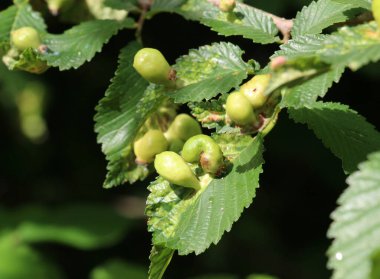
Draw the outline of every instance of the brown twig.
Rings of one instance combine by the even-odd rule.
[[[279,17],[275,15],[265,12],[263,13],[265,13],[271,17],[276,26],[279,30],[283,36],[283,43],[287,43],[290,38],[291,28],[292,30],[293,24],[293,20]]]
[[[135,34],[138,42],[142,43],[142,39],[141,35],[143,27],[146,17],[146,15],[148,11],[153,3],[153,0],[139,0],[139,5],[141,8],[141,12],[139,18],[137,22],[136,32]]]
[[[334,25],[340,27],[348,25],[349,26],[354,26],[368,22],[372,21],[374,18],[373,19],[373,14],[370,12],[364,12],[356,17],[340,23],[337,23]]]

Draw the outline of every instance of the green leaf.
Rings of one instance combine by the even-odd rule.
[[[40,279],[60,279],[64,277],[56,266],[47,259],[42,257],[39,253],[27,245],[19,242],[16,234],[5,234],[0,239],[0,278],[9,279],[23,279],[27,278]]]
[[[0,23],[1,21],[0,28],[0,42],[4,42],[4,41],[9,43],[10,39],[10,33],[12,29],[13,23],[17,13],[18,8],[14,5],[12,6],[11,6],[5,10],[0,12]]]
[[[309,128],[313,130],[317,137],[322,140],[325,146],[331,150],[333,154],[342,160],[343,167],[346,172],[351,172],[356,170],[358,164],[364,160],[368,154],[376,150],[380,149],[380,133],[369,123],[361,116],[347,106],[335,103],[324,103],[318,102],[304,108],[296,109],[289,109],[289,114],[295,121],[303,124],[307,124]]]
[[[281,66],[274,69],[270,69],[271,79],[269,84],[266,89],[265,94],[268,95],[272,94],[276,91],[279,92],[279,89],[287,88],[291,88],[298,85],[302,85],[306,81],[310,80],[330,71],[331,70],[331,66],[323,62],[312,56],[306,57],[294,58],[286,61],[286,63]]]
[[[355,7],[366,8],[364,9],[371,10],[371,6],[372,0],[332,0],[332,1],[343,4],[349,4]]]
[[[188,19],[200,21],[203,24],[222,35],[227,36],[242,36],[255,42],[264,44],[277,42],[280,40],[277,36],[278,30],[271,17],[266,13],[258,9],[256,9],[248,5],[238,2],[232,14],[225,13],[219,10],[219,8],[212,4],[211,1],[199,0],[174,0],[155,0],[151,10],[150,15],[160,12],[174,12],[179,14]]]
[[[230,231],[232,224],[238,220],[243,210],[251,204],[258,187],[259,176],[262,171],[263,157],[262,159],[263,145],[261,136],[257,136],[239,155],[233,162],[233,167],[225,177],[217,179],[211,179],[207,176],[200,178],[203,184],[210,183],[195,193],[191,189],[174,185],[160,178],[151,184],[149,189],[152,193],[148,196],[146,213],[149,218],[148,223],[149,231],[153,232],[153,244],[177,250],[180,255],[184,255],[194,252],[198,254],[203,253],[212,243],[217,244],[225,231]],[[233,147],[236,143],[232,143],[229,147]]]
[[[128,279],[126,278],[137,279],[146,279],[146,272],[145,268],[138,266],[130,264],[122,260],[118,259],[112,259],[97,267],[92,270],[90,276],[91,279],[119,279],[123,278]]]
[[[329,260],[328,267],[334,270],[332,279],[369,279],[371,274],[371,263],[372,257],[380,248],[380,221],[379,217],[380,211],[380,151],[370,155],[367,161],[359,165],[359,171],[355,172],[347,179],[348,187],[338,200],[339,206],[332,214],[333,222],[330,227],[327,235],[334,240],[328,252]]]
[[[151,7],[150,12],[153,14],[160,12],[173,12],[178,11],[181,5],[185,4],[187,0],[155,0],[154,2],[153,0],[153,5]]]
[[[221,11],[216,7],[207,1],[202,1],[196,0],[188,2],[194,2],[198,9],[203,8],[202,13],[203,13],[200,21],[207,26],[221,35],[228,36],[234,36],[239,35],[258,43],[266,44],[280,41],[277,36],[278,30],[271,17],[266,13],[260,10],[238,2],[232,15]],[[207,7],[200,7],[199,2],[208,3]]]
[[[356,70],[361,67],[371,62],[375,62],[380,60],[380,38],[378,28],[375,22],[370,22],[372,23],[360,25],[356,27],[343,27],[338,32],[334,33],[325,40],[324,44],[324,48],[320,50],[321,58],[325,61],[332,64],[344,66],[349,66],[352,70]]]
[[[40,13],[33,11],[32,7],[29,5],[28,1],[22,0],[24,1],[16,1],[19,3],[15,4],[17,8],[17,10],[12,25],[12,29],[10,30],[14,30],[22,27],[29,26],[35,28],[41,35],[45,33],[46,33],[46,29],[47,27]]]
[[[300,108],[304,106],[312,105],[316,101],[318,97],[324,97],[327,92],[334,82],[338,82],[343,73],[344,68],[338,67],[329,71],[308,79],[299,85],[292,87],[286,89],[280,104],[281,107],[287,107]]]
[[[332,64],[336,67],[345,67],[347,66],[353,70],[356,70],[365,65],[371,62],[375,62],[380,60],[380,37],[378,34],[378,28],[375,22],[372,22],[352,27],[345,26],[338,31],[330,35],[309,35],[297,37],[293,40],[290,40],[288,44],[281,46],[281,50],[276,53],[274,57],[282,55],[288,58],[313,57],[330,64]]]
[[[297,13],[292,30],[292,36],[295,37],[302,35],[311,34],[316,34],[321,33],[323,29],[332,25],[339,22],[343,22],[349,19],[349,14],[346,12],[350,10],[355,7],[349,3],[340,3],[333,0],[318,0],[317,2],[313,1],[309,6],[305,7],[301,11]]]
[[[307,35],[299,36],[290,40],[289,40],[287,44],[282,44],[279,51],[275,52],[275,54],[271,57],[272,59],[279,56],[284,56],[288,58],[288,59],[292,59],[300,57],[311,56],[316,55],[316,52],[320,51],[323,47],[324,41],[330,36],[326,35],[319,34],[317,35]]]
[[[131,222],[118,215],[112,208],[105,206],[93,204],[82,204],[78,205],[69,205],[51,209],[35,206],[24,207],[18,210],[0,210],[0,214],[6,216],[0,225],[1,230],[11,230],[15,232],[19,240],[26,243],[47,242],[56,242],[75,247],[79,249],[95,249],[112,245],[117,242],[123,237],[126,230],[132,226]]]
[[[135,42],[122,49],[119,58],[119,65],[111,84],[107,90],[104,97],[96,108],[97,112],[95,119],[96,123],[95,130],[98,134],[98,142],[102,144],[102,149],[109,163],[107,167],[108,172],[104,187],[109,188],[118,185],[127,181],[133,182],[138,179],[143,178],[149,173],[145,166],[137,166],[134,160],[132,149],[133,142],[138,132],[148,117],[163,103],[166,98],[161,88],[151,85],[146,89],[148,84],[134,69],[132,65],[134,55],[142,47]]]
[[[196,50],[190,50],[189,54],[178,59],[174,67],[177,72],[177,76],[182,83],[184,87],[176,91],[171,94],[172,98],[178,103],[186,103],[191,101],[196,102],[204,99],[208,100],[220,93],[226,93],[232,88],[237,88],[240,83],[247,77],[247,73],[251,67],[242,60],[243,51],[239,47],[229,43],[220,42],[222,43],[215,43],[210,46],[203,46]]]
[[[148,275],[148,279],[161,279],[163,276],[171,260],[174,253],[174,250],[160,246],[153,245],[149,259],[150,259],[151,263],[149,269]]]
[[[48,48],[48,50],[40,55],[41,59],[46,61],[49,66],[59,67],[60,70],[67,70],[71,68],[76,69],[86,62],[91,60],[97,52],[101,51],[103,45],[108,42],[111,37],[117,33],[120,29],[127,28],[132,28],[134,25],[134,21],[128,18],[121,22],[114,20],[96,20],[85,22],[73,27],[62,34],[58,35],[49,34],[45,36],[44,41]]]

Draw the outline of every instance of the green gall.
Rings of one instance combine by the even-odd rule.
[[[35,28],[31,27],[22,27],[20,28],[15,30],[11,32],[11,39],[12,45],[16,48],[21,51],[23,51],[28,48],[38,48],[41,44],[41,40],[38,32]]]
[[[239,91],[248,99],[254,109],[262,107],[266,102],[268,98],[269,97],[264,95],[264,94],[270,80],[270,75],[268,74],[264,74],[262,75],[258,75],[254,76],[251,80],[241,86]]]
[[[236,0],[220,0],[219,5],[219,9],[224,12],[232,12],[236,6]]]
[[[181,156],[174,152],[170,151],[166,151],[157,155],[154,162],[154,166],[156,170],[159,175],[173,184],[194,189],[199,190],[201,186],[199,181],[188,165]]]
[[[185,141],[191,137],[195,135],[201,134],[202,132],[200,125],[195,119],[190,116],[186,114],[180,114],[176,116],[176,117],[165,134],[169,140],[170,141],[173,139],[180,139],[183,141]]]
[[[208,173],[215,174],[220,172],[224,165],[224,159],[223,154],[219,146],[210,136],[204,135],[197,135],[193,137],[186,141],[181,153],[183,158],[188,162],[192,163],[199,162],[203,170]]]
[[[144,48],[135,53],[134,59],[133,66],[136,70],[143,78],[152,83],[161,84],[168,86],[174,82],[170,78],[172,70],[170,66],[165,58],[161,52],[156,49],[150,48]]]
[[[136,161],[139,163],[150,163],[154,161],[155,155],[167,150],[169,146],[169,144],[162,132],[159,130],[149,130],[144,136],[134,142],[134,152],[136,156]]]
[[[248,125],[257,122],[257,120],[255,116],[251,105],[248,99],[242,94],[238,92],[234,92],[229,95],[226,102],[226,112],[229,118],[234,122],[239,125]]]

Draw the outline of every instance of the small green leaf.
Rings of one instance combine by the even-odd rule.
[[[28,2],[30,1],[17,1],[20,3],[15,4],[17,8],[17,11],[14,18],[11,30],[15,30],[19,28],[27,26],[35,28],[40,34],[42,34],[46,33],[46,29],[47,27],[40,13],[33,11],[33,10],[30,4]]]
[[[321,33],[323,29],[332,25],[339,22],[343,22],[349,19],[348,11],[356,7],[349,3],[340,3],[333,0],[317,0],[319,1],[314,1],[308,6],[303,8],[296,16],[292,30],[292,36],[295,37],[302,35],[311,34],[316,34]]]
[[[200,21],[207,26],[221,35],[228,36],[234,36],[239,35],[258,43],[266,44],[280,41],[277,36],[278,30],[271,17],[266,13],[258,9],[256,9],[248,5],[238,2],[232,14],[220,11],[218,7],[213,6],[210,2],[206,1],[193,0],[188,2],[189,6],[191,1],[198,9],[202,9],[202,14]],[[205,3],[203,8],[199,2]]]
[[[338,67],[329,71],[308,79],[300,84],[286,89],[280,104],[281,107],[288,107],[299,108],[305,106],[312,105],[316,101],[318,97],[324,97],[327,92],[334,82],[338,82],[343,73],[344,68]]]
[[[137,279],[146,279],[146,272],[145,268],[138,266],[130,264],[122,260],[118,259],[112,259],[97,267],[92,270],[90,276],[91,279],[119,279],[123,278],[128,279],[126,278]]]
[[[97,112],[95,119],[96,123],[95,130],[98,134],[98,142],[102,144],[102,149],[109,163],[107,167],[108,172],[104,187],[108,188],[116,186],[128,181],[133,182],[139,179],[145,178],[149,172],[145,166],[137,166],[134,160],[132,149],[133,142],[138,132],[148,117],[163,103],[166,98],[162,88],[152,85],[147,88],[148,83],[135,71],[132,65],[134,55],[142,47],[135,42],[122,49],[119,58],[119,65],[111,84],[107,90],[104,97],[96,108]]]
[[[371,6],[372,0],[333,0],[331,1],[343,4],[349,4],[355,7],[366,8],[364,9],[371,10]]]
[[[112,208],[106,206],[94,204],[82,204],[78,205],[70,205],[52,209],[35,206],[24,207],[18,210],[0,210],[0,214],[6,216],[5,222],[3,218],[1,226],[3,230],[10,230],[14,231],[20,241],[27,243],[48,242],[55,242],[75,247],[81,249],[95,249],[108,246],[117,242],[123,237],[126,230],[131,227],[132,223],[118,215]]]
[[[375,22],[370,22],[372,23],[360,25],[355,27],[343,27],[338,32],[334,33],[325,40],[323,48],[319,52],[322,59],[328,63],[349,67],[353,70],[356,70],[365,65],[371,62],[375,62],[380,60],[380,38],[378,28]]]
[[[378,152],[370,155],[367,161],[359,165],[359,170],[351,175],[347,180],[349,186],[341,196],[338,201],[339,207],[332,214],[333,222],[330,227],[327,235],[334,240],[328,251],[329,260],[328,267],[334,270],[332,279],[371,279],[372,258],[380,248],[380,221],[379,217],[380,211],[380,153]]]
[[[174,250],[160,246],[153,245],[149,258],[151,262],[149,269],[148,275],[148,279],[161,279],[163,276],[171,260],[174,253]]]
[[[11,6],[5,10],[0,12],[0,23],[1,21],[0,28],[0,42],[10,42],[10,33],[12,29],[13,23],[15,19],[18,10],[16,6],[14,5],[12,6]]]
[[[345,67],[347,66],[353,70],[356,70],[365,65],[371,62],[375,62],[380,60],[380,38],[378,28],[375,22],[368,23],[352,27],[345,26],[336,32],[329,35],[309,35],[297,37],[285,45],[281,46],[281,50],[276,53],[274,57],[282,55],[288,58],[313,57],[327,63],[332,64],[336,67]]]
[[[132,28],[134,25],[134,21],[128,18],[121,22],[114,20],[96,20],[85,22],[71,28],[60,35],[49,34],[45,36],[43,42],[47,45],[48,50],[40,55],[41,59],[46,61],[49,66],[59,67],[60,70],[67,70],[71,68],[75,69],[79,67],[87,61],[89,61],[94,57],[96,53],[100,51],[103,45],[108,42],[111,37],[117,33],[120,29],[127,28]]]
[[[45,72],[49,68],[45,61],[41,61],[39,58],[39,54],[36,49],[29,48],[25,50],[20,54],[17,54],[17,56],[13,56],[11,52],[3,57],[3,62],[5,63],[9,70],[21,70],[26,71],[31,73],[40,74]]]
[[[211,180],[208,185],[195,193],[191,189],[174,185],[160,178],[151,184],[149,189],[152,193],[148,196],[146,213],[149,218],[148,223],[149,231],[153,232],[153,243],[177,250],[180,255],[184,255],[194,252],[198,254],[202,253],[213,243],[218,243],[224,232],[230,230],[234,222],[238,220],[244,209],[250,205],[256,194],[256,190],[259,186],[258,182],[259,176],[262,171],[263,157],[263,144],[261,136],[257,136],[254,140],[250,140],[249,143],[233,161],[233,167],[225,177]],[[209,180],[206,174],[200,181]],[[234,141],[229,147],[236,146]]]
[[[275,52],[275,55],[272,56],[272,58],[280,56],[284,56],[289,59],[293,59],[298,57],[311,56],[315,55],[323,46],[324,42],[328,37],[328,35],[317,34],[319,35],[307,35],[299,36],[290,40],[289,40],[287,44],[282,44],[279,51]]]
[[[190,50],[189,54],[178,59],[174,67],[177,72],[177,76],[182,83],[184,87],[171,93],[172,98],[178,103],[194,102],[201,101],[204,99],[208,100],[220,93],[226,93],[233,88],[237,88],[241,81],[247,77],[250,66],[243,61],[241,57],[243,52],[239,47],[232,44],[223,42],[221,43],[215,43],[210,46],[204,46],[196,50]]]
[[[265,94],[269,95],[280,89],[285,88],[290,88],[302,84],[306,81],[317,77],[329,71],[330,71],[330,65],[320,61],[316,57],[310,56],[312,57],[307,57],[293,58],[289,60],[283,65],[270,71],[271,76],[271,80],[269,84],[266,89]]]
[[[342,160],[343,167],[346,172],[351,172],[356,170],[358,164],[364,160],[369,153],[380,149],[380,133],[369,123],[361,116],[347,106],[335,103],[324,103],[318,102],[303,108],[297,109],[289,109],[289,113],[292,119],[303,124],[307,124],[309,128],[313,130],[317,137],[323,141],[324,145],[332,151],[334,155]]]
[[[264,44],[277,42],[280,40],[277,36],[278,30],[271,17],[266,13],[258,9],[256,9],[248,5],[238,2],[232,14],[225,13],[219,10],[219,8],[212,4],[211,1],[201,0],[155,0],[151,10],[150,15],[160,12],[174,12],[179,14],[188,19],[200,21],[203,24],[222,35],[227,36],[242,36],[255,42]]]
[[[151,14],[154,14],[160,12],[173,12],[178,11],[181,6],[187,2],[187,0],[154,0],[150,10]]]

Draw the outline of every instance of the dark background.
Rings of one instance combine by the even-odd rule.
[[[225,234],[218,245],[214,245],[201,256],[175,257],[168,269],[165,278],[181,278],[208,273],[229,273],[244,276],[251,273],[270,273],[284,279],[304,278],[313,279],[329,278],[330,272],[326,267],[326,251],[330,243],[325,234],[331,221],[329,215],[336,206],[336,200],[346,186],[341,164],[305,126],[293,123],[288,117],[287,112],[283,111],[276,127],[266,139],[265,165],[261,180],[261,185],[253,204],[233,227],[232,231]],[[31,203],[54,205],[75,201],[97,201],[112,204],[125,197],[136,197],[145,198],[148,193],[146,189],[147,183],[138,183],[134,185],[125,185],[109,190],[102,189],[102,183],[106,173],[106,162],[96,139],[93,127],[94,108],[103,95],[116,68],[118,51],[133,39],[134,31],[122,31],[104,47],[103,52],[77,70],[61,72],[53,68],[39,78],[49,87],[49,103],[45,115],[49,132],[49,139],[41,144],[33,144],[22,136],[15,123],[14,114],[0,107],[0,205],[10,208],[15,208]],[[268,57],[277,49],[276,45],[262,46],[238,37],[220,37],[206,27],[194,22],[189,22],[176,15],[161,14],[146,22],[143,33],[143,39],[146,46],[159,48],[171,63],[180,55],[187,53],[189,48],[194,48],[217,41],[231,41],[241,46],[246,52],[246,58],[254,58],[264,65],[268,62]],[[86,252],[59,245],[45,244],[37,247],[61,266],[69,278],[86,278],[89,270],[110,257],[121,257],[129,262],[147,266],[150,247],[150,235],[146,230],[146,220],[141,219],[133,231],[127,234],[124,240],[114,247]],[[379,101],[379,64],[368,66],[357,72],[347,71],[339,84],[333,86],[325,100],[346,103],[367,118],[369,122],[380,128],[378,109]],[[252,1],[255,6],[291,19],[307,1],[261,1]],[[71,26],[59,23],[54,17],[47,17],[49,31],[59,33]],[[0,9],[6,7],[9,1],[1,2]]]

